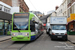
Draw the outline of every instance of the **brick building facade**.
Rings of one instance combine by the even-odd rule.
[[[24,0],[0,0],[1,1],[7,4],[12,7],[19,7],[19,12],[29,12],[29,8],[26,4]]]

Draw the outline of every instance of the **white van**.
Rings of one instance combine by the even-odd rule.
[[[66,27],[67,21],[67,17],[50,17],[50,25],[49,29],[50,27],[49,33],[51,37],[51,40],[55,39],[59,39],[60,38],[64,40],[67,40],[67,32]]]

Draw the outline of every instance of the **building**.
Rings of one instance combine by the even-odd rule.
[[[0,0],[1,1],[6,4],[10,6],[11,8],[11,12],[9,13],[13,14],[15,12],[29,12],[29,8],[26,4],[24,0]]]
[[[63,16],[67,16],[67,0],[63,0],[62,5],[63,5],[63,9],[62,10]]]
[[[57,16],[57,13],[55,11],[51,13],[51,16]]]
[[[71,13],[75,13],[75,0],[67,0],[67,11],[68,13],[67,15],[69,18]]]
[[[7,35],[8,29],[9,31],[8,27],[11,23],[11,17],[12,19],[11,10],[11,6],[8,5],[0,1],[0,35]]]
[[[36,16],[41,17],[44,15],[40,12],[38,11],[28,11],[34,13]]]
[[[56,9],[57,16],[67,16],[67,0],[63,0],[63,1],[59,7],[59,8]]]
[[[49,23],[50,21],[50,17],[57,16],[57,13],[54,11],[49,14],[48,15],[50,16],[47,16],[46,21],[46,23]]]
[[[62,3],[56,11],[58,17],[59,16],[63,16],[63,12],[62,11],[63,7]]]

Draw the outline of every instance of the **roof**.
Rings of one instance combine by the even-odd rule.
[[[40,20],[42,20],[47,18],[51,15],[49,14],[47,15],[42,16],[44,17],[40,17]]]
[[[44,23],[46,23],[47,18],[52,14],[47,14],[49,15],[45,15],[42,17],[40,17],[40,20]]]

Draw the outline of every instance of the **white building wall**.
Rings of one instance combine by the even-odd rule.
[[[67,16],[67,0],[63,0],[62,4],[60,6],[56,11],[57,12],[57,16]]]
[[[63,15],[62,11],[63,7],[61,4],[60,7],[56,10],[57,16],[63,16]]]
[[[12,0],[12,7],[18,7],[19,5],[19,4],[18,0]]]
[[[12,14],[16,12],[19,12],[20,9],[18,5],[17,7],[14,3],[13,7],[10,6],[0,1],[0,7],[2,7],[2,10],[0,11],[3,11],[7,13]],[[18,0],[16,0],[15,4],[17,1]],[[9,9],[10,12],[8,12]]]
[[[19,7],[12,7],[11,10],[11,14],[18,12],[19,12]]]
[[[63,11],[63,16],[67,16],[67,0],[64,0],[62,4],[63,6],[63,10],[62,13]]]
[[[66,16],[70,17],[70,14],[74,13],[75,15],[75,1],[71,6],[67,8],[68,15]],[[72,13],[71,11],[72,9]]]
[[[50,22],[50,17],[47,18],[47,23]]]
[[[57,12],[52,12],[51,16],[57,16],[56,13]]]
[[[0,1],[0,5],[2,8],[1,12],[2,11],[3,11],[7,13],[10,13],[11,15],[11,9],[12,7]]]

